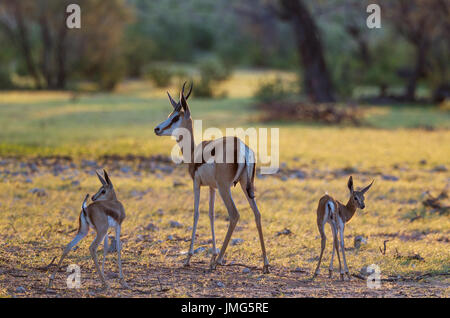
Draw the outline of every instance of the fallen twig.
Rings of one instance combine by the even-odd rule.
[[[388,240],[384,240],[383,245],[384,246],[382,251],[381,247],[379,247],[379,249],[382,255],[385,255],[386,253],[386,247],[387,249],[386,243],[390,241]]]
[[[54,262],[57,257],[58,256],[54,256],[50,263],[47,265],[41,268],[42,270],[46,270],[52,265],[53,265]]]
[[[442,272],[440,273],[427,273],[422,275],[410,277],[404,277],[399,275],[386,278],[381,278],[380,280],[384,282],[408,281],[417,281],[422,279],[426,277],[445,276],[450,276],[450,272]],[[361,280],[367,280],[367,277],[364,276],[360,274],[353,274],[350,276],[352,276]]]
[[[380,281],[385,282],[393,282],[397,281],[404,280],[404,278],[400,276],[395,277],[381,278]],[[366,281],[369,276],[367,276],[367,277],[360,274],[353,274],[350,276],[352,276],[361,280],[365,280]]]
[[[250,266],[245,264],[239,263],[232,263],[228,264],[220,265],[222,266],[238,266],[245,267],[251,269],[256,269],[259,267],[255,266]]]
[[[157,276],[157,278],[160,288],[160,292],[164,292],[170,290],[167,288],[163,289],[159,276]]]

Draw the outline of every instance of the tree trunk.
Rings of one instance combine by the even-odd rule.
[[[312,17],[307,8],[301,0],[280,0],[282,11],[282,17],[289,20],[293,29],[296,39],[298,50],[300,54],[300,62],[303,67],[303,80],[306,93],[313,102],[335,102],[333,87],[325,61],[318,30]]]
[[[66,58],[67,52],[67,40],[66,42],[67,28],[63,26],[58,34],[56,49],[57,69],[57,78],[56,87],[59,89],[64,89],[66,85],[67,75],[66,62],[67,56]]]
[[[40,17],[39,20],[40,25],[43,48],[42,49],[42,73],[46,81],[47,88],[53,88],[52,60],[51,55],[52,57],[52,41],[49,28],[47,17],[45,12],[43,12]]]
[[[416,92],[417,84],[418,80],[425,75],[426,59],[426,50],[427,44],[423,43],[423,41],[419,41],[421,42],[415,43],[416,53],[416,60],[413,72],[412,72],[405,89],[405,97],[407,100],[414,101]]]
[[[14,6],[14,15],[17,23],[19,34],[18,38],[18,42],[19,46],[23,53],[27,67],[28,71],[35,81],[37,90],[42,88],[42,87],[39,75],[35,64],[32,57],[31,50],[31,45],[29,40],[28,31],[26,27],[23,15],[21,6],[18,1],[11,1]]]

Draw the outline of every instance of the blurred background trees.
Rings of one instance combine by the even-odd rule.
[[[195,80],[197,96],[211,97],[215,84],[226,79],[237,69],[273,69],[297,72],[299,76],[298,90],[305,98],[315,102],[326,102],[358,98],[388,100],[412,101],[422,97],[418,90],[423,89],[429,92],[428,97],[439,102],[449,96],[449,2],[445,0],[399,0],[395,1],[335,0],[322,1],[300,0],[188,0],[184,1],[172,0],[71,0],[5,0],[0,3],[0,88],[72,89],[82,82],[92,82],[99,90],[113,90],[120,81],[129,78],[146,78],[159,87],[168,86],[175,77]],[[82,11],[82,29],[67,29],[65,8],[70,2],[79,4]],[[378,3],[381,7],[382,29],[368,29],[366,25],[368,3]]]

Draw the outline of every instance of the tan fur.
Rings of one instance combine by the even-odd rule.
[[[129,288],[123,277],[121,259],[121,246],[120,237],[121,225],[125,217],[125,211],[123,205],[117,199],[113,185],[106,171],[104,169],[104,179],[97,171],[97,175],[102,185],[95,195],[92,198],[93,202],[87,206],[86,205],[89,195],[85,197],[79,217],[79,227],[76,237],[66,246],[55,270],[52,274],[49,280],[48,288],[51,288],[54,278],[64,259],[67,255],[88,233],[90,227],[93,227],[96,233],[96,236],[89,249],[95,265],[97,273],[99,274],[104,289],[108,289],[109,286],[104,275],[104,267],[108,246],[108,230],[111,226],[115,227],[116,233],[116,242],[118,257],[119,276],[121,285],[125,288]],[[97,259],[97,248],[104,239],[103,259],[101,271]]]
[[[326,223],[329,223],[331,227],[333,235],[333,241],[332,254],[329,269],[329,277],[331,278],[333,270],[333,261],[335,250],[338,257],[340,275],[342,280],[344,279],[344,271],[350,280],[350,276],[346,260],[344,240],[344,233],[345,225],[354,215],[358,207],[362,209],[365,207],[364,200],[364,193],[367,192],[374,182],[369,185],[360,191],[354,191],[353,186],[353,180],[351,175],[348,181],[348,186],[350,193],[350,197],[346,205],[345,205],[328,195],[324,195],[319,201],[317,209],[317,224],[321,238],[321,250],[318,263],[313,277],[317,276],[320,271],[320,266],[326,243],[326,237],[324,229]],[[341,250],[344,263],[344,270],[342,269],[340,255]],[[340,251],[339,250],[339,244],[338,233],[340,237]]]
[[[230,239],[239,218],[239,214],[232,198],[230,188],[239,182],[244,193],[254,213],[260,241],[264,265],[263,266],[263,271],[268,272],[269,264],[266,254],[262,230],[261,217],[254,198],[254,185],[255,163],[237,162],[239,155],[241,140],[235,137],[226,137],[210,141],[204,141],[200,144],[196,146],[194,142],[192,121],[189,108],[187,104],[187,97],[184,96],[184,84],[183,89],[180,95],[180,102],[176,103],[168,93],[169,98],[175,110],[169,115],[168,119],[160,124],[155,128],[155,132],[158,136],[171,135],[174,128],[184,128],[189,131],[191,143],[191,157],[187,167],[190,175],[193,180],[194,194],[194,222],[190,247],[187,258],[185,262],[185,266],[189,266],[191,256],[193,255],[195,236],[199,215],[200,186],[208,186],[210,189],[210,209],[209,214],[211,226],[213,246],[213,255],[210,264],[210,269],[215,269],[217,264],[221,264]],[[216,256],[214,226],[214,208],[215,192],[217,188],[227,208],[230,220],[229,227],[217,260]],[[204,158],[200,160],[194,160],[203,154],[203,149],[212,143],[217,146],[214,151],[214,160],[210,163],[204,162]],[[227,142],[233,142],[234,146],[232,150],[233,163],[226,163],[227,149]],[[244,169],[246,165],[250,165],[250,169],[251,175]],[[176,141],[180,144],[184,141],[180,139]],[[223,161],[217,163],[219,157]],[[246,145],[246,150],[250,151]]]

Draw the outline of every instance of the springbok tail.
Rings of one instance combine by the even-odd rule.
[[[238,183],[242,173],[246,165],[246,147],[244,143],[239,140],[238,139],[239,147],[239,148],[237,152],[238,155],[236,159],[237,160],[238,168],[235,175],[233,179],[233,183],[235,187],[237,183]]]
[[[255,156],[252,150],[248,147],[242,142],[239,142],[239,147],[238,156],[237,160],[238,168],[234,177],[233,181],[234,187],[238,183],[243,173],[244,169],[246,169],[247,175],[247,185],[246,190],[250,198],[254,199],[254,180],[256,165]]]
[[[256,166],[256,162],[254,153],[250,148],[246,147],[245,148],[245,165],[247,169],[247,187],[246,189],[248,194],[250,198],[254,199],[255,198],[254,189],[254,181]]]
[[[335,224],[336,219],[335,214],[335,210],[334,203],[332,201],[328,201],[326,204],[326,209],[327,217],[331,219],[332,222],[331,223],[333,227],[337,226]]]
[[[82,211],[85,216],[87,216],[86,210],[87,206],[87,200],[89,199],[89,195],[88,193],[85,197],[85,198],[82,204]]]

